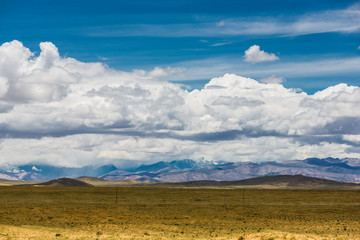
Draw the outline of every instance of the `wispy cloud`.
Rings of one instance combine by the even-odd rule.
[[[99,60],[103,61],[107,61],[111,59],[110,58],[101,56],[97,57],[99,58]]]
[[[255,35],[293,36],[320,33],[335,32],[348,33],[360,31],[360,4],[356,4],[345,9],[313,12],[297,16],[265,17],[261,16],[257,16],[238,18],[232,18],[217,20],[218,19],[203,21],[199,20],[193,23],[157,24],[143,24],[121,25],[109,25],[82,29],[83,34],[94,36],[150,36],[173,37],[199,37],[232,36]]]
[[[226,21],[222,20],[218,22],[216,22],[216,26],[220,27],[225,26],[225,22]]]
[[[360,57],[348,57],[330,58],[327,56],[317,56],[317,59],[306,59],[294,61],[272,62],[260,65],[247,63],[243,61],[243,58],[228,58],[224,57],[187,61],[177,63],[173,66],[182,67],[185,69],[180,80],[185,80],[208,79],[214,76],[219,76],[229,72],[237,74],[259,78],[266,78],[273,75],[287,78],[296,77],[315,77],[332,75],[333,76],[347,76],[350,74],[360,74]]]
[[[223,42],[215,43],[208,46],[215,47],[222,46],[231,44],[233,42],[227,41]]]

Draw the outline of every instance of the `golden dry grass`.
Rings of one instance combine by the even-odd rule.
[[[24,186],[18,187],[12,187],[0,187],[0,239],[260,239],[264,240],[283,239],[360,239],[360,191],[313,190],[265,190],[245,189],[245,204],[243,204],[243,189],[198,189],[138,187],[118,187],[118,199],[116,204],[116,188],[106,187],[37,187]]]

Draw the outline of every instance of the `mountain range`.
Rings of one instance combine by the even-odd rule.
[[[146,183],[135,181],[131,181],[111,182],[100,178],[90,177],[80,177],[75,179],[65,178],[56,179],[44,182],[26,182],[22,184],[17,181],[0,181],[3,186],[12,186],[16,185],[25,186],[37,186],[60,187],[125,187],[123,186],[132,187],[177,187],[184,188],[188,187],[193,188],[224,188],[224,192],[228,188],[232,189],[237,188],[248,189],[246,188],[257,189],[289,189],[334,190],[360,190],[360,183],[352,183],[329,180],[304,176],[302,175],[272,175],[270,176],[265,176],[235,181],[217,181],[211,180],[183,182],[158,182]]]
[[[14,180],[33,181],[46,181],[64,177],[75,178],[81,176],[92,176],[96,177],[118,169],[113,165],[104,165],[99,167],[91,166],[87,166],[78,168],[74,167],[61,167],[46,165],[29,164],[15,167],[11,169],[4,170],[0,170],[0,179]]]
[[[74,168],[58,167],[46,165],[27,165],[19,166],[11,170],[0,170],[0,179],[32,181],[45,181],[63,177],[73,178],[83,176],[99,177],[106,180],[113,181],[117,181],[134,180],[144,182],[178,182],[201,181],[215,180],[216,181],[232,181],[264,176],[279,175],[300,175],[331,180],[349,182],[360,182],[360,159],[350,158],[341,159],[335,158],[310,158],[303,160],[291,160],[280,162],[262,162],[258,163],[250,162],[226,162],[194,161],[189,159],[170,161],[172,162],[159,162],[152,164],[144,164],[134,168],[128,169],[119,169],[112,165],[106,165],[98,167],[90,166],[79,168]]]

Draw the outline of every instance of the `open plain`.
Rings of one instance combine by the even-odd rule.
[[[0,190],[0,239],[265,239],[360,239],[360,190],[300,190],[266,189],[189,188],[145,187],[91,187],[3,186]]]

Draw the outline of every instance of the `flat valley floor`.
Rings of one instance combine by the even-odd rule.
[[[287,190],[183,188],[147,187],[52,187],[17,186],[0,187],[0,239],[237,239],[260,239],[264,240],[287,239],[360,239],[360,190]]]

